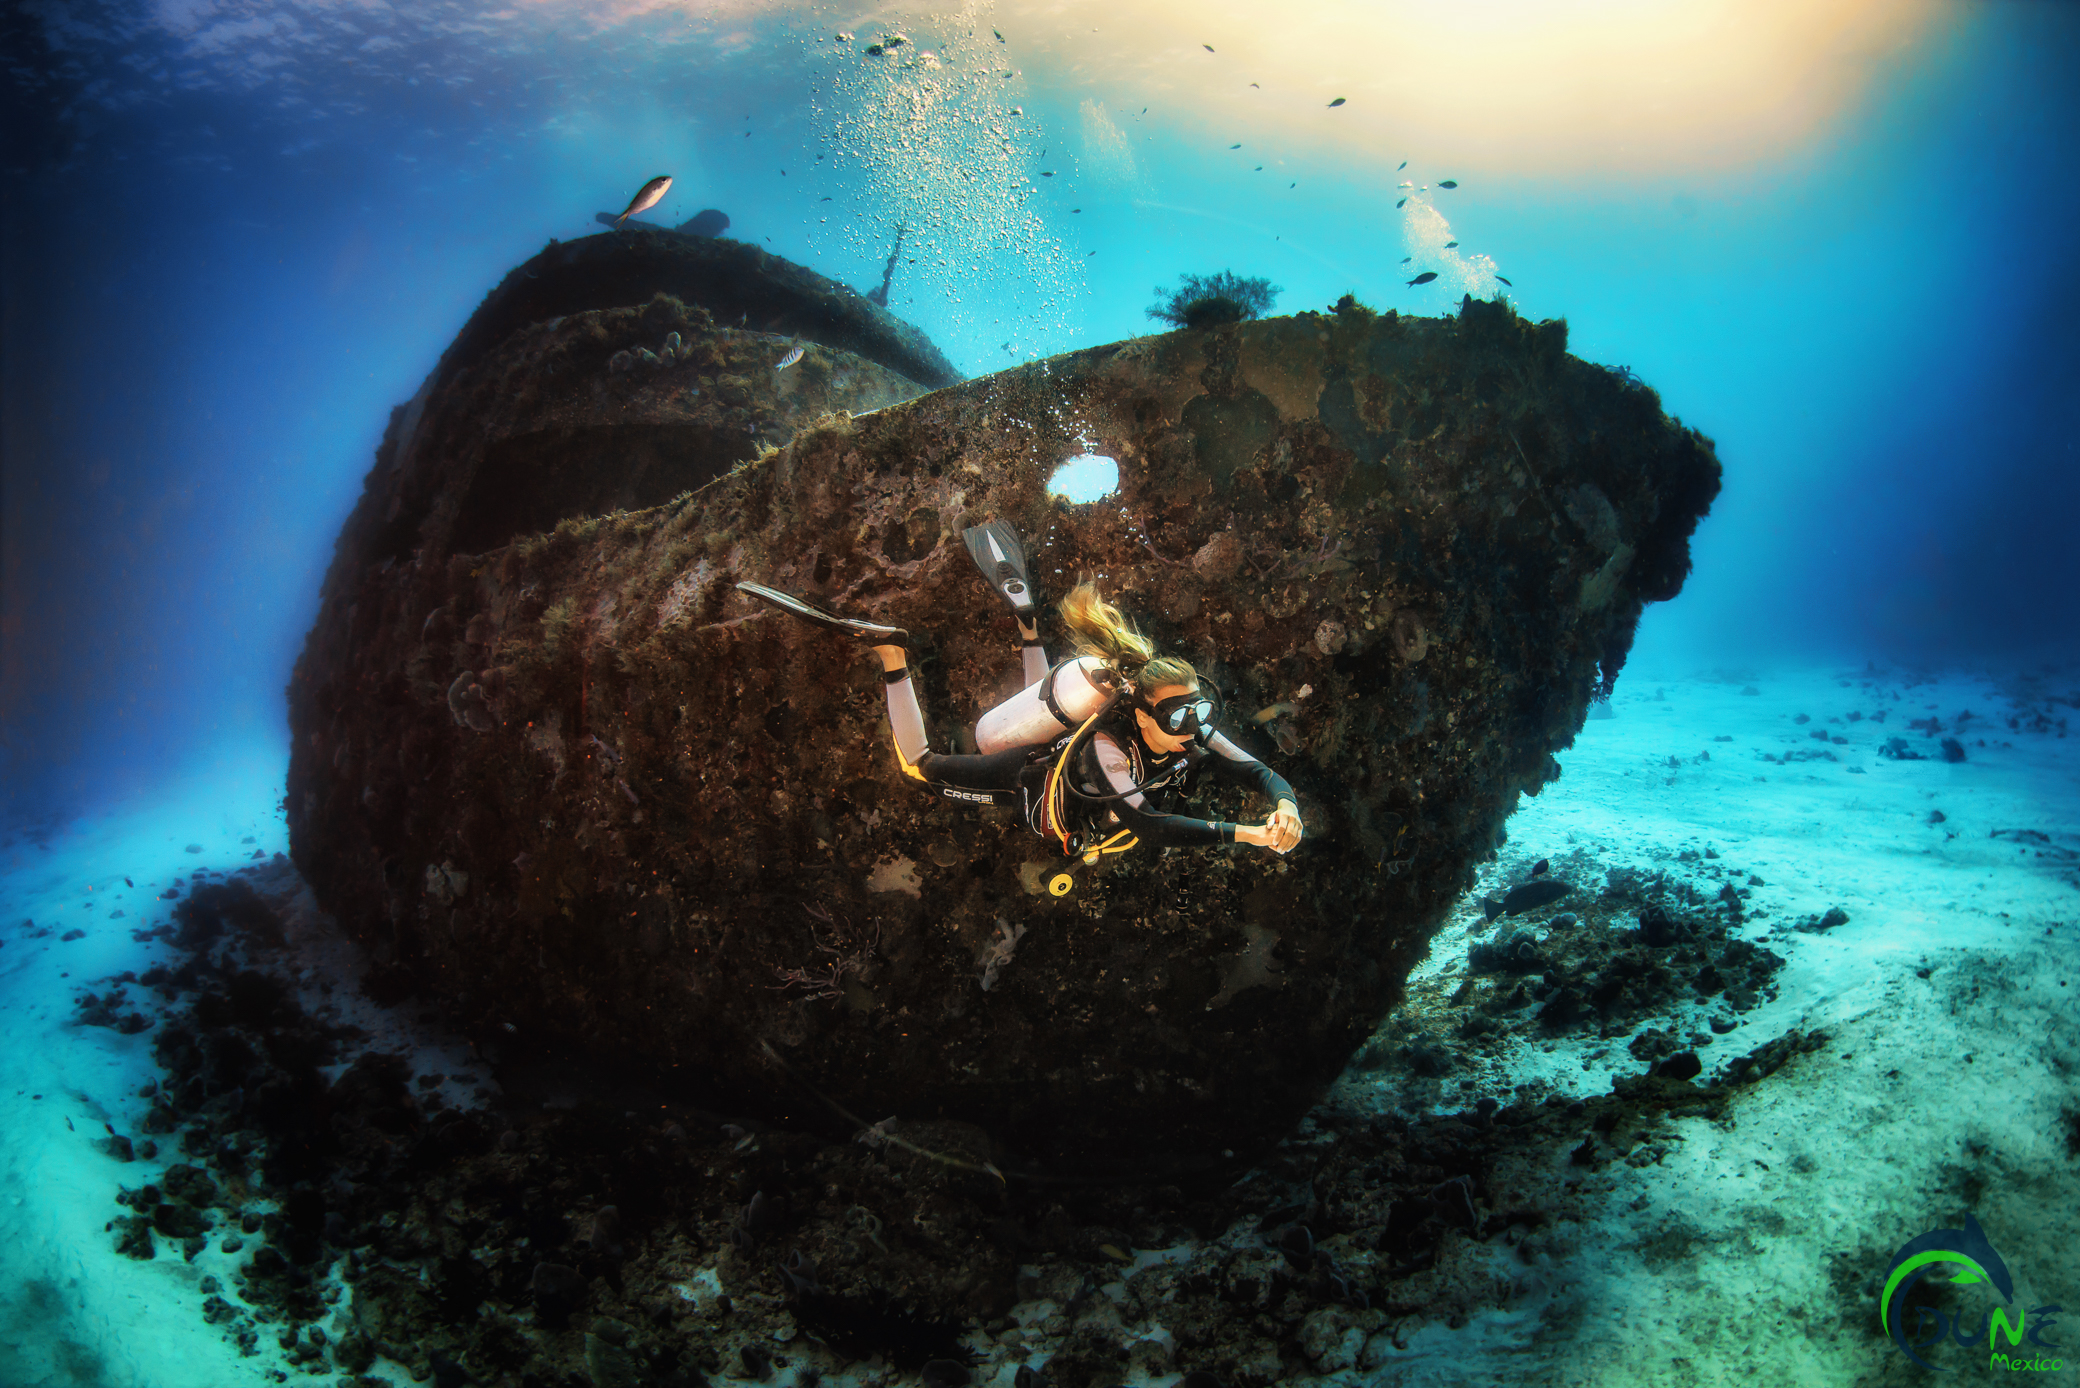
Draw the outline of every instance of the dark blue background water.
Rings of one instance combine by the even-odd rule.
[[[969,16],[761,9],[621,16],[604,7],[335,9],[193,2],[13,7],[4,20],[4,474],[0,472],[0,773],[9,817],[49,817],[142,791],[189,761],[255,745],[283,756],[281,693],[332,550],[392,406],[408,398],[483,292],[550,237],[578,237],[655,172],[678,177],[657,221],[723,207],[736,235],[865,288],[876,283],[895,226],[912,227],[893,302],[969,373],[1146,331],[1153,285],[1226,267],[1283,285],[1279,312],[1325,307],[1346,290],[1377,307],[1436,313],[1507,275],[1521,313],[1569,319],[1577,355],[1638,370],[1673,413],[1716,439],[1728,478],[1682,600],[1650,613],[1633,671],[1802,660],[2006,661],[2070,656],[2080,578],[2080,254],[2080,7],[2050,2],[1858,10],[1834,30],[1753,11],[1790,48],[1721,83],[1728,114],[1687,122],[1743,22],[1670,41],[1667,72],[1596,63],[1597,32],[1544,19],[1530,57],[1508,11],[1480,12],[1461,33],[1355,6],[1265,28],[1243,10],[1070,7],[1038,26],[1009,6]],[[1382,72],[1482,73],[1484,50],[1552,81],[1550,101],[1482,123]],[[859,50],[894,29],[941,65],[885,65]],[[1406,289],[1403,255],[1450,270],[1435,286]],[[1841,46],[1808,73],[1800,44]]]

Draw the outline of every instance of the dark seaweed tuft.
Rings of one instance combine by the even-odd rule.
[[[1147,310],[1149,316],[1181,328],[1195,329],[1257,318],[1269,311],[1281,289],[1263,278],[1244,278],[1226,270],[1208,276],[1184,275],[1176,289],[1167,291],[1157,286],[1158,301]]]

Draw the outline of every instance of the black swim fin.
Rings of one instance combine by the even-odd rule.
[[[992,585],[1009,603],[1020,620],[1031,622],[1037,610],[1038,595],[1027,574],[1024,551],[1016,529],[1007,521],[995,520],[963,530],[963,538],[975,562]]]
[[[771,604],[803,620],[856,637],[872,645],[893,645],[908,649],[908,633],[900,628],[838,616],[800,597],[756,583],[740,582],[735,586],[742,592]]]

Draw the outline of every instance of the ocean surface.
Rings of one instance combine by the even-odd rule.
[[[2080,724],[2080,7],[2046,0],[1993,3],[1052,5],[879,9],[719,3],[361,4],[37,0],[0,19],[0,1386],[327,1383],[915,1382],[1222,1383],[1903,1383],[2004,1355],[2056,1375],[2080,1276]],[[434,1228],[420,1176],[303,1169],[300,1188],[248,1185],[166,1123],[171,1026],[194,1027],[196,937],[175,906],[211,884],[250,886],[273,935],[222,967],[268,974],[277,1031],[340,1029],[321,1072],[335,1087],[401,1056],[419,1127],[477,1125],[491,1154],[517,1152],[513,1085],[433,1008],[380,997],[367,960],[287,861],[285,686],[384,430],[492,286],[551,241],[594,235],[657,174],[672,186],[636,220],[671,228],[718,208],[732,237],[870,293],[971,377],[1149,333],[1181,277],[1229,272],[1276,286],[1269,315],[1328,311],[1343,295],[1406,315],[1454,315],[1469,296],[1566,323],[1573,355],[1633,373],[1715,446],[1726,476],[1678,599],[1650,607],[1615,695],[1583,729],[1560,782],[1523,808],[1395,1011],[1277,1158],[1228,1193],[1066,1208],[1079,1238],[1021,1243],[1014,1297],[915,1351],[821,1338],[775,1272],[786,1247],[743,1253],[755,1217],[646,1225],[566,1325],[532,1258],[454,1237],[339,1246],[381,1183],[402,1226]],[[1613,1035],[1468,1030],[1468,1003],[1506,990],[1511,950],[1562,956],[1652,899],[1722,913],[1770,966],[1752,1010],[1680,998]],[[1353,1209],[1407,1153],[1486,1143],[1497,1103],[1542,1117],[1461,1196],[1445,1165],[1413,1197],[1436,1248],[1401,1262],[1318,1212],[1307,1250],[1276,1216],[1300,1168]],[[1596,898],[1575,923],[1483,911],[1543,858]],[[689,1188],[790,1138],[676,1121]],[[1642,1110],[1623,1085],[1673,1056],[1701,1057],[1714,1098]],[[1895,1297],[1889,1275],[1917,1237],[1982,1280]],[[447,1309],[409,1326],[355,1308],[403,1277]],[[498,1319],[513,1335],[563,1338],[500,1358],[453,1327]],[[622,1248],[593,1191],[570,1207],[588,1249]],[[235,1149],[245,1092],[196,1095]],[[581,1102],[536,1075],[525,1101],[553,1115]],[[282,1271],[254,1250],[302,1239]]]

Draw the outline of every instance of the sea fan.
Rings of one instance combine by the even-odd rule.
[[[1149,316],[1182,328],[1203,328],[1261,316],[1270,309],[1281,289],[1262,278],[1242,278],[1227,270],[1209,276],[1185,275],[1176,290],[1166,291],[1159,285],[1155,291],[1161,298],[1147,310]]]

